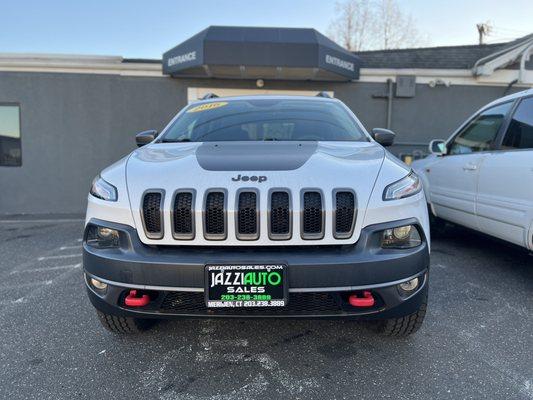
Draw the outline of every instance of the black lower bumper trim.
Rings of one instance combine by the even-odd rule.
[[[415,218],[393,222],[368,226],[362,230],[358,241],[355,245],[335,246],[286,246],[270,247],[266,246],[232,247],[165,246],[153,247],[145,245],[139,240],[137,233],[132,227],[96,220],[90,222],[120,230],[120,248],[112,249],[96,249],[84,243],[83,258],[84,269],[88,274],[111,281],[134,285],[165,286],[204,289],[204,265],[209,264],[284,264],[288,266],[289,288],[351,287],[380,284],[402,280],[419,274],[429,267],[429,255],[428,246],[421,228],[422,244],[416,248],[404,250],[380,249],[380,232],[385,229],[408,224],[420,225]]]
[[[404,316],[416,312],[427,291],[427,272],[423,272],[419,277],[419,286],[412,294],[406,295],[398,290],[397,284],[370,288],[376,303],[372,307],[360,308],[351,306],[348,301],[348,297],[353,291],[296,292],[290,293],[287,306],[278,308],[274,307],[264,308],[229,308],[215,309],[207,308],[204,293],[187,291],[142,291],[149,294],[151,299],[150,303],[143,307],[128,307],[124,305],[124,298],[131,289],[123,286],[108,285],[107,289],[103,292],[93,289],[89,282],[90,276],[86,276],[86,280],[89,296],[94,306],[101,311],[108,314],[144,318],[207,317],[268,317],[323,318],[348,317],[361,318],[388,318]]]
[[[283,317],[323,318],[332,317],[390,318],[407,315],[416,311],[426,295],[429,254],[426,238],[416,219],[408,219],[369,226],[363,229],[356,244],[347,246],[253,246],[245,247],[147,246],[140,241],[135,229],[127,226],[97,220],[89,222],[120,230],[120,247],[112,249],[96,249],[84,243],[83,260],[90,300],[96,308],[107,314],[147,318],[200,317]],[[206,264],[251,264],[287,264],[289,296],[288,306],[277,309],[211,309],[206,307],[203,291]],[[418,228],[423,240],[421,245],[412,249],[381,249],[381,234],[382,230],[413,223]],[[142,308],[133,308],[124,306],[124,298],[131,288],[140,287],[150,294],[151,302]],[[351,307],[346,299],[351,292],[364,289],[371,290],[376,299],[374,306],[367,308]],[[420,285],[412,295],[406,296],[398,291],[398,282],[420,276]],[[89,276],[108,283],[108,289],[102,294],[90,287]]]

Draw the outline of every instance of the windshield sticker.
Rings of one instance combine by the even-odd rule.
[[[213,102],[211,103],[203,104],[192,108],[186,111],[188,113],[198,112],[215,109],[221,107],[222,107],[228,104],[227,102]]]

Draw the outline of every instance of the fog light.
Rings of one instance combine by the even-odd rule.
[[[412,248],[418,246],[422,243],[421,237],[419,233],[417,228],[413,225],[405,225],[407,226],[402,226],[385,230],[382,232],[381,245],[382,248],[399,249],[405,249]]]
[[[94,278],[91,278],[90,281],[91,285],[95,288],[99,290],[106,290],[108,285],[105,283],[98,280]]]
[[[406,292],[411,292],[417,288],[419,283],[419,279],[417,277],[406,282],[401,283],[398,285],[400,289]]]
[[[396,228],[393,229],[393,236],[398,239],[401,240],[405,240],[409,235],[411,231],[412,227],[411,225],[409,225],[405,226]]]
[[[116,232],[116,230],[104,227],[98,227],[97,233],[99,237],[106,240],[111,238]]]
[[[100,248],[113,248],[119,246],[119,233],[117,230],[105,227],[93,225],[90,225],[87,229],[87,244],[93,247]]]

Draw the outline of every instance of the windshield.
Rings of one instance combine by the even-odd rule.
[[[335,102],[298,99],[251,99],[245,100],[217,101],[189,106],[166,132],[162,139],[163,142],[200,142],[223,141],[368,141],[361,129],[343,106]]]

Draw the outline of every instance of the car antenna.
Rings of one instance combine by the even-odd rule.
[[[331,98],[331,97],[326,91],[322,91],[318,93],[317,92],[316,97]]]
[[[201,100],[205,100],[209,99],[218,98],[219,96],[213,93],[208,93],[204,95],[201,99]]]

